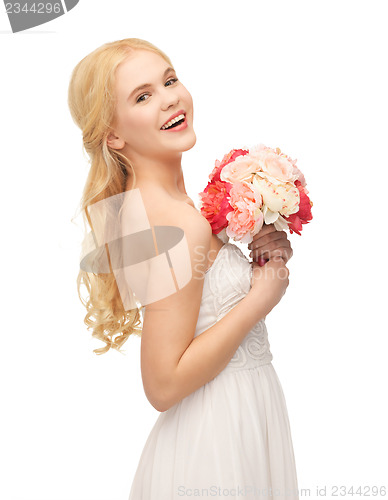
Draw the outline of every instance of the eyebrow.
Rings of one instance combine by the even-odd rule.
[[[135,88],[130,94],[127,99],[128,100],[137,92],[142,89],[151,87],[152,85],[153,84],[145,83]],[[163,78],[168,74],[168,73],[172,71],[175,72],[175,69],[171,67],[169,67],[164,71],[162,79]]]

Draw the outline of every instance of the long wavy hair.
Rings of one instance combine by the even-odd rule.
[[[132,189],[136,181],[135,172],[127,157],[107,145],[107,139],[115,117],[115,80],[116,68],[130,55],[137,50],[149,50],[159,55],[173,68],[171,61],[165,53],[148,41],[136,38],[127,38],[102,45],[82,59],[72,71],[68,91],[68,103],[72,118],[82,132],[83,146],[90,159],[90,168],[79,207],[84,217],[84,223],[93,229],[88,207],[100,201],[125,191],[128,179],[132,176]],[[79,298],[87,310],[84,322],[88,329],[92,329],[92,336],[104,342],[106,346],[92,351],[96,354],[102,354],[113,348],[120,352],[120,348],[132,333],[141,338],[142,324],[142,307],[136,299],[131,302],[139,305],[135,309],[125,310],[113,272],[105,273],[88,272],[80,268],[77,278],[77,289]],[[86,287],[88,296],[84,299],[81,294],[82,284]]]

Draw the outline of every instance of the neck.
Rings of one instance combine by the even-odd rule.
[[[181,165],[181,161],[182,153],[165,161],[159,159],[155,160],[151,158],[146,158],[142,157],[141,162],[129,160],[135,172],[136,178],[135,188],[137,187],[151,185],[156,185],[172,196],[187,194],[185,187],[183,173]],[[127,182],[127,189],[130,188],[132,181],[132,176],[130,175]]]

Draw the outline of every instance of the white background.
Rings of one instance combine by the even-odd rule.
[[[112,350],[98,357],[91,350],[106,345],[92,339],[83,322],[85,311],[76,291],[82,225],[70,222],[76,212],[88,171],[87,156],[82,152],[81,132],[72,121],[67,106],[67,90],[71,71],[80,59],[105,42],[134,36],[151,41],[169,55],[180,79],[193,95],[196,146],[182,156],[187,191],[197,206],[214,162],[232,149],[262,143],[278,148],[298,160],[313,202],[313,221],[303,227],[302,236],[289,235],[295,254],[289,262],[290,284],[282,301],[266,319],[274,366],[282,383],[289,411],[300,490],[302,497],[316,498],[316,487],[325,488],[330,499],[333,486],[387,486],[386,382],[387,378],[387,165],[387,43],[385,1],[332,1],[166,1],[82,0],[67,15],[27,31],[13,34],[3,9],[0,19],[1,95],[1,234],[2,287],[1,344],[1,471],[0,498],[16,500],[127,500],[138,460],[153,423],[159,415],[144,396],[139,365],[140,339],[131,337],[125,345],[126,356]]]

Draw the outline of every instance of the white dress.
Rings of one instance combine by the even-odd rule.
[[[299,500],[295,461],[286,402],[280,382],[273,366],[265,322],[261,319],[246,336],[227,366],[213,379],[158,416],[143,449],[131,488],[129,500],[174,500],[191,497],[198,498],[258,499],[271,497],[277,500]],[[249,292],[252,268],[250,262],[235,244],[227,242],[219,251],[212,265],[205,275],[202,298],[195,336],[199,335],[223,317]]]

